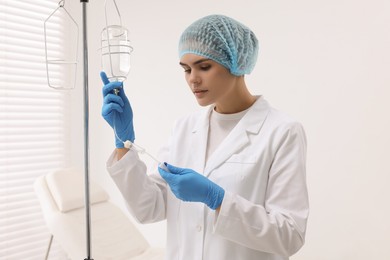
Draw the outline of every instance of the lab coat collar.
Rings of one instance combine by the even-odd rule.
[[[254,135],[258,134],[268,114],[269,108],[268,102],[261,96],[259,96],[255,103],[250,107],[248,111],[214,152],[208,161],[206,166],[205,160],[207,144],[207,140],[209,128],[209,116],[214,106],[210,106],[208,110],[205,111],[198,121],[192,132],[194,135],[194,153],[199,159],[199,165],[203,165],[203,173],[205,176],[209,176],[211,172],[222,164],[235,153],[250,143],[249,135],[253,134]]]

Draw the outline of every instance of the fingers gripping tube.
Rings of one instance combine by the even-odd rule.
[[[113,94],[118,95],[119,95],[120,90],[118,88],[114,88],[116,89],[113,89]]]
[[[167,172],[170,172],[168,168],[167,167],[166,163],[159,163],[159,167],[162,169]]]

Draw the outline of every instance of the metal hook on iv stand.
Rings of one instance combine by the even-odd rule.
[[[122,21],[118,6],[117,5],[115,0],[113,0],[113,5],[114,3],[115,9],[116,10],[120,23],[121,28],[122,26]],[[105,18],[106,26],[108,25],[108,21],[107,8],[107,0],[105,0],[104,7],[105,5]]]

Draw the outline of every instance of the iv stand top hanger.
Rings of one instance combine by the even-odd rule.
[[[115,0],[112,0],[114,4],[116,11],[117,12],[120,23],[121,28],[122,26],[122,19],[120,14],[119,9],[117,5]],[[108,26],[108,22],[107,9],[107,0],[105,0],[105,9],[104,7],[105,13],[105,18],[106,26]]]
[[[60,0],[58,6],[47,18],[44,22],[44,33],[45,53],[45,57],[47,80],[49,87],[62,90],[73,89],[75,88],[76,78],[78,59],[78,43],[79,27],[77,23],[67,10],[66,11],[65,4],[65,0]],[[73,51],[74,54],[73,57],[67,59],[66,56],[72,56],[70,55],[66,55],[65,52],[60,52],[52,50],[51,44],[49,40],[50,37],[48,32],[51,23],[50,20],[60,15],[61,11],[65,15],[64,19],[67,19],[70,25],[72,25],[74,30],[69,33],[74,33],[75,37],[75,48]],[[68,87],[64,86],[61,80],[56,73],[56,72],[60,67],[62,71],[66,71],[70,74],[67,75],[72,79]],[[69,54],[73,54],[70,51]]]

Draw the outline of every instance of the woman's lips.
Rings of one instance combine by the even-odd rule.
[[[206,95],[206,92],[207,94],[208,90],[194,90],[194,94],[197,98],[201,98]]]

